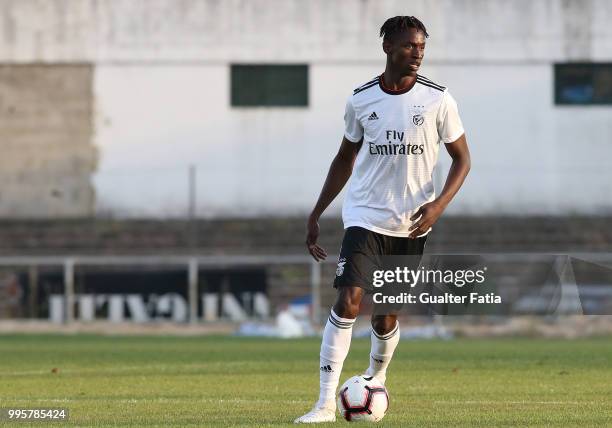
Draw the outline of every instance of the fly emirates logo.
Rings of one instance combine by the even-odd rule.
[[[412,144],[406,141],[405,135],[405,131],[386,130],[386,138],[388,142],[387,144],[377,144],[373,142],[369,142],[369,153],[372,155],[420,155],[424,153],[424,144],[418,145]]]

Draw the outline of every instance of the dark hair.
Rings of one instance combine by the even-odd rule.
[[[386,20],[380,30],[380,37],[383,37],[383,41],[391,40],[399,33],[406,31],[410,28],[413,28],[424,33],[425,37],[429,37],[424,24],[419,19],[413,16],[396,16]]]

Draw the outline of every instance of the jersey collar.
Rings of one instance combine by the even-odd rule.
[[[416,81],[409,87],[398,90],[396,90],[390,89],[385,87],[383,81],[383,75],[381,74],[378,79],[379,86],[382,91],[388,94],[393,95],[399,95],[404,94],[408,92],[413,88],[416,83]]]

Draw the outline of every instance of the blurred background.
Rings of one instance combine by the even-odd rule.
[[[606,0],[316,1],[292,0],[1,0],[0,7],[0,327],[3,331],[155,329],[271,335],[302,335],[316,331],[333,301],[332,278],[343,233],[340,215],[343,194],[330,206],[322,221],[321,244],[331,253],[327,263],[317,264],[308,258],[304,246],[306,217],[316,201],[330,163],[342,140],[344,104],[353,89],[384,71],[385,58],[377,32],[387,17],[413,14],[424,22],[430,35],[421,74],[449,88],[458,102],[472,156],[472,169],[465,185],[434,229],[425,251],[432,254],[496,254],[494,289],[515,297],[496,313],[442,318],[432,312],[404,318],[416,335],[530,333],[572,335],[611,332],[612,266],[612,27],[612,4]],[[443,149],[434,176],[440,190],[451,162]],[[560,304],[569,286],[579,289],[573,305]],[[546,302],[525,308],[535,295]]]

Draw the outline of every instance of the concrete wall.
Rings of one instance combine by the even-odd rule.
[[[612,152],[612,109],[608,107],[554,107],[552,63],[574,60],[612,62],[612,3],[604,0],[578,1],[545,0],[529,1],[336,1],[261,0],[253,1],[159,0],[136,1],[18,0],[1,3],[0,63],[49,63],[50,69],[62,63],[87,62],[94,65],[90,88],[83,89],[83,96],[93,92],[94,111],[82,121],[95,124],[89,141],[100,153],[93,181],[96,213],[130,216],[183,216],[188,208],[188,165],[197,165],[197,214],[204,217],[304,214],[311,208],[342,135],[344,101],[353,88],[382,71],[385,65],[377,30],[388,16],[411,13],[422,18],[430,31],[423,74],[449,87],[459,103],[473,156],[472,174],[450,211],[475,214],[500,213],[600,213],[612,210],[612,169],[608,167]],[[280,109],[275,108],[237,109],[229,106],[229,64],[248,62],[310,64],[310,104],[308,108]],[[30,215],[34,211],[23,207],[0,215]],[[449,158],[442,155],[439,176],[448,168]],[[37,212],[51,212],[50,204],[43,200]],[[69,215],[84,212],[82,207],[54,214]],[[329,211],[338,214],[341,199]]]
[[[2,20],[2,37],[0,41],[0,61],[87,61],[214,62],[243,61],[378,62],[381,57],[377,35],[381,24],[390,16],[407,14],[421,17],[429,29],[428,59],[441,62],[545,62],[570,59],[608,60],[612,51],[612,29],[608,24],[612,11],[612,4],[606,0],[417,0],[408,2],[389,0],[309,0],[4,0],[0,5]]]
[[[52,65],[0,65],[0,217],[67,217],[89,215],[94,209],[94,189],[91,183],[91,175],[96,168],[97,152],[92,143],[93,121],[92,66],[86,65]]]

